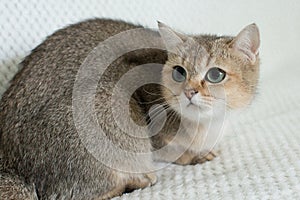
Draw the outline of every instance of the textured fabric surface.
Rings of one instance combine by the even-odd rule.
[[[120,19],[145,25],[151,27],[156,27],[156,20],[160,20],[180,30],[191,33],[218,33],[235,34],[244,26],[254,21],[258,23],[261,30],[262,45],[261,49],[262,65],[259,93],[253,105],[238,117],[231,121],[232,132],[225,136],[219,146],[220,154],[215,160],[201,165],[187,166],[168,165],[164,169],[157,172],[159,180],[157,184],[143,190],[138,190],[115,199],[300,199],[300,93],[300,82],[298,77],[300,73],[299,50],[300,42],[298,38],[300,34],[300,6],[298,0],[272,2],[268,0],[256,2],[234,0],[214,1],[206,1],[192,0],[188,2],[184,1],[142,1],[90,0],[86,1],[78,0],[68,0],[64,1],[56,0],[43,1],[1,0],[0,5],[0,96],[5,90],[9,81],[18,69],[17,63],[47,36],[57,29],[80,20],[95,17],[106,17]]]

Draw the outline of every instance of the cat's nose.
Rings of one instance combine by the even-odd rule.
[[[193,89],[187,89],[189,90],[185,90],[185,92],[184,92],[186,96],[190,101],[194,95],[198,93],[199,92]]]

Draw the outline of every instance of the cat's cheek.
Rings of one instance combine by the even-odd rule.
[[[244,91],[241,91],[239,94],[234,97],[233,97],[229,99],[228,98],[228,103],[232,109],[241,109],[245,108],[250,105],[251,102],[253,98],[252,95]]]

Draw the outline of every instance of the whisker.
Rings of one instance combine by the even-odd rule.
[[[156,113],[156,115],[151,117],[149,120],[152,121],[154,121],[161,116],[164,112],[163,111],[167,112],[170,111],[168,110],[172,108],[166,108],[168,109],[165,109],[160,112]]]
[[[152,101],[140,102],[142,101],[137,101],[137,103],[142,104],[152,104],[152,103],[164,100],[166,99],[163,97],[156,99]]]
[[[150,117],[148,124],[149,122],[149,129],[151,130],[153,126],[154,126],[156,121],[157,121],[157,118],[158,120],[163,113],[163,111],[161,112],[155,116],[151,118]],[[170,108],[166,108],[168,109],[163,110],[167,112],[172,109]],[[166,117],[168,118],[168,114]]]
[[[163,101],[167,101],[175,97],[173,96],[169,96],[171,97],[163,97],[156,99],[152,101],[144,101],[146,102],[136,101],[140,104],[151,104],[155,102]]]
[[[178,113],[177,115],[176,111],[173,110],[170,117],[171,123],[172,124],[175,122],[178,117]]]
[[[156,111],[152,116],[152,113],[151,115],[149,111],[148,115],[149,117],[148,122],[150,120],[154,120],[156,117],[162,113],[164,112],[162,111],[167,111],[167,110],[171,108],[169,107],[163,107],[165,108],[161,110],[157,110],[158,109],[160,108],[160,107],[158,108],[156,108]]]
[[[148,112],[148,115],[153,113],[154,112],[155,112],[162,107],[165,108],[165,107],[169,107],[168,103],[163,103],[161,104],[160,104],[156,107]]]
[[[201,103],[199,104],[203,104],[208,106],[212,106],[212,102],[211,101],[203,100],[198,101]]]
[[[143,91],[146,93],[150,94],[151,95],[161,95],[161,93],[156,93],[150,92],[145,89],[145,87],[143,87]]]

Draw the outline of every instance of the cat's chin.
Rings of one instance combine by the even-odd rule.
[[[211,120],[213,112],[212,111],[212,110],[204,106],[200,106],[190,103],[188,105],[182,106],[180,112],[181,116],[187,119],[196,123],[206,122],[210,120]]]
[[[213,111],[212,113],[212,109],[205,105],[197,104],[197,102],[192,102],[188,100],[184,94],[181,94],[179,97],[178,102],[180,102],[179,106],[176,106],[176,108],[174,108],[181,116],[182,117],[190,121],[197,123],[205,122],[209,121],[212,117]]]

